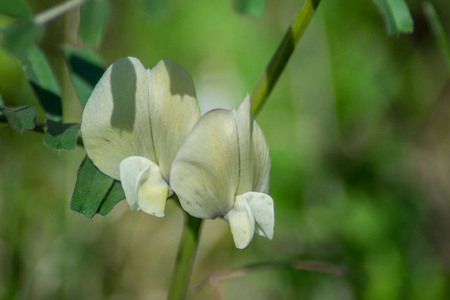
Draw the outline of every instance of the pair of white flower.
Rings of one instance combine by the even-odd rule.
[[[167,198],[176,193],[184,210],[195,217],[213,219],[222,216],[229,223],[236,247],[242,249],[250,243],[255,233],[272,239],[274,224],[273,200],[268,194],[269,185],[270,159],[268,147],[262,132],[250,112],[250,101],[248,95],[238,109],[231,111],[219,109],[211,111],[201,117],[192,79],[186,71],[171,60],[160,61],[153,69],[146,69],[138,59],[129,57],[118,60],[108,68],[93,91],[83,113],[81,129],[87,154],[93,162],[103,173],[120,180],[131,210],[141,210],[149,214],[163,217]]]

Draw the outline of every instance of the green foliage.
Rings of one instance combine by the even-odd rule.
[[[276,232],[273,242],[257,237],[249,249],[241,252],[233,248],[230,234],[220,234],[228,224],[218,220],[204,223],[215,239],[202,244],[196,274],[206,274],[249,262],[270,260],[279,261],[298,259],[330,262],[346,267],[347,273],[342,277],[328,276],[311,272],[280,270],[257,272],[217,283],[227,298],[262,299],[268,295],[284,299],[413,299],[442,300],[450,298],[448,242],[449,191],[446,171],[450,150],[447,67],[431,34],[423,25],[411,36],[388,38],[377,9],[365,1],[332,0],[323,2],[258,120],[270,146],[272,158],[271,191],[276,207]],[[119,220],[112,216],[91,221],[67,212],[67,182],[75,182],[73,169],[79,167],[80,151],[66,151],[55,165],[54,151],[42,151],[42,135],[26,133],[26,139],[9,129],[0,131],[0,239],[2,243],[0,277],[0,298],[66,299],[68,294],[77,299],[121,297],[126,289],[127,298],[145,298],[161,289],[161,281],[147,278],[170,278],[168,265],[173,265],[177,235],[167,234],[180,226],[179,211],[172,201],[168,201],[166,218],[160,220],[137,213],[124,213]],[[171,1],[168,13],[159,20],[138,14],[137,4],[165,0],[111,1],[114,9],[106,42],[99,52],[108,62],[131,53],[151,65],[163,57],[169,57],[183,65],[193,76],[198,87],[210,93],[199,93],[199,100],[207,102],[223,95],[235,107],[246,92],[251,90],[264,69],[282,35],[281,25],[294,16],[296,5],[293,1],[271,1],[274,10],[265,10],[265,19],[255,20],[241,17],[231,9],[231,1]],[[86,207],[94,206],[88,215],[105,214],[124,196],[119,182],[110,180],[113,184],[102,195],[89,185],[95,176],[84,178],[85,193],[73,198],[71,207],[79,212],[89,193],[97,193],[99,205],[86,202]],[[22,79],[7,61],[9,57],[0,52],[0,92],[9,105],[25,105],[29,94],[21,91]],[[445,29],[450,19],[449,0],[432,1]],[[214,290],[207,288],[190,296],[196,299],[212,299]],[[407,1],[413,16],[421,16],[421,7],[417,1]],[[77,109],[65,109],[65,119],[76,120],[81,112]],[[61,28],[49,25],[47,35],[56,37]],[[44,7],[42,0],[26,0],[33,8]],[[10,86],[16,87],[21,93],[11,93]],[[126,273],[146,276],[121,276]],[[61,62],[57,55],[50,61]],[[86,84],[85,76],[78,76]]]
[[[44,26],[35,24],[33,21],[27,20],[20,20],[2,29],[3,36],[2,45],[18,58],[19,60],[27,54],[27,49],[35,45],[36,42],[43,36]]]
[[[76,92],[83,107],[84,107],[93,89],[105,71],[102,59],[94,50],[87,48],[82,48],[64,47],[64,52],[67,64],[70,71],[70,76]]]
[[[260,17],[263,13],[266,7],[267,0],[235,0],[234,5],[235,9],[239,12],[242,13],[255,17]]]
[[[21,132],[25,130],[31,130],[35,128],[37,112],[35,107],[31,106],[22,106],[13,108],[0,107],[0,111],[4,114],[9,124],[12,128]]]
[[[136,14],[140,15],[146,18],[151,18],[154,20],[155,18],[167,15],[168,9],[169,4],[167,0],[137,0],[135,7],[135,10]]]
[[[413,20],[410,13],[409,9],[404,0],[373,0],[375,4],[379,7],[384,18],[387,26],[387,31],[389,35],[404,33],[411,33],[413,30]]]
[[[112,185],[108,192],[105,196],[99,208],[97,213],[103,216],[106,216],[114,207],[117,204],[121,201],[125,199],[125,195],[122,187],[120,181],[116,180],[114,180]]]
[[[108,214],[116,204],[125,198],[122,188],[119,182],[99,171],[89,158],[86,156],[81,165],[78,171],[77,180],[70,205],[71,209],[83,214],[87,217],[93,217],[97,212],[103,216]]]
[[[80,131],[80,124],[74,123],[70,123],[64,124],[50,120],[48,119],[46,122],[47,128],[44,141],[45,145],[58,149],[58,150],[63,149],[72,150],[75,146],[77,142],[78,134],[79,129]]]
[[[80,24],[78,34],[81,39],[90,44],[97,46],[102,42],[103,37],[110,10],[109,2],[105,0],[91,0],[86,3],[81,7],[80,18]]]
[[[21,0],[1,0],[0,3],[0,14],[3,14],[11,17],[20,18],[27,18],[31,17],[31,12],[28,6]]]
[[[16,56],[19,61],[32,88],[35,93],[40,104],[45,111],[48,118],[57,121],[61,121],[62,117],[62,112],[61,95],[59,87],[48,62],[44,55],[35,43],[41,36],[43,32],[43,25],[37,25],[31,21],[22,20],[7,27],[3,30],[4,37],[2,42],[3,46]]]

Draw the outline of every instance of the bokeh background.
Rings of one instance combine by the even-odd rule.
[[[421,0],[406,1],[414,18],[414,34],[388,37],[378,8],[370,1],[323,0],[309,27],[258,120],[269,144],[272,158],[271,195],[275,201],[276,227],[273,241],[257,236],[245,250],[235,249],[227,223],[222,220],[208,220],[204,226],[192,280],[193,286],[212,273],[249,263],[299,260],[328,262],[346,269],[344,277],[308,271],[279,269],[250,272],[244,276],[223,279],[219,283],[222,299],[350,299],[385,300],[398,299],[427,300],[450,299],[450,68],[424,17]],[[84,149],[56,151],[43,145],[43,135],[32,132],[17,133],[2,123],[0,129],[0,299],[165,299],[182,227],[182,215],[175,203],[169,202],[165,218],[155,218],[140,212],[130,213],[124,200],[106,217],[99,216],[89,219],[68,209],[78,167],[84,156]],[[247,92],[251,92],[302,2],[292,0],[270,1],[260,18],[237,13],[231,0],[171,0],[111,0],[103,41],[97,48],[107,65],[124,56],[136,56],[149,68],[163,58],[170,58],[182,65],[192,75],[203,112],[215,107],[236,108]],[[80,122],[82,109],[70,81],[60,45],[88,46],[76,36],[80,11],[74,11],[49,24],[39,45],[47,56],[63,89],[64,122]],[[17,60],[4,49],[0,47],[0,93],[6,105],[14,106],[37,103]],[[446,31],[450,34],[450,2],[435,0],[434,4]],[[26,0],[34,13],[50,8],[59,1]],[[213,289],[207,285],[202,291],[189,293],[189,299],[214,299]],[[13,19],[0,15],[0,26],[8,25]],[[44,121],[44,113],[39,109],[38,120]]]

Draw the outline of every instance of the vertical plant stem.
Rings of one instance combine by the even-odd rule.
[[[179,247],[174,269],[173,271],[168,293],[168,300],[174,300],[185,299],[189,286],[192,271],[195,259],[196,251],[198,244],[200,235],[202,220],[191,216],[185,212],[185,222]]]
[[[289,59],[301,38],[317,8],[321,0],[305,0],[305,1],[285,35],[283,39],[254,90],[253,91],[251,97],[252,102],[251,107],[252,114],[256,117],[266,102],[270,94],[282,73]]]
[[[450,68],[450,48],[445,31],[443,26],[433,5],[429,2],[423,2],[423,8],[424,14],[428,22],[431,31],[440,47],[443,54],[446,59],[448,67]]]

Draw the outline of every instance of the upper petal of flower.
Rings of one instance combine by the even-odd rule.
[[[171,163],[176,152],[186,136],[200,117],[200,113],[195,94],[193,83],[187,72],[175,63],[169,60],[160,61],[152,70],[145,69],[139,60],[135,58],[129,57],[118,60],[109,67],[98,83],[87,103],[83,113],[81,129],[86,150],[90,158],[101,171],[110,176],[119,179],[119,165],[126,158],[130,156],[137,156],[144,157],[159,165],[164,179],[168,180]]]
[[[102,172],[114,178],[119,180],[119,163],[128,156],[142,156],[156,162],[156,156],[153,148],[150,118],[149,93],[147,71],[137,58],[127,57],[114,62],[106,71],[94,89],[85,107],[82,118],[81,130],[86,151],[93,162]]]
[[[159,62],[149,73],[150,122],[151,122],[153,141],[157,160],[160,167],[163,178],[168,182],[172,162],[181,145],[201,116],[200,109],[196,97],[194,85],[190,76],[184,69],[174,62],[168,59]]]
[[[214,110],[205,114],[196,125],[181,147],[174,160],[172,166],[170,182],[172,188],[179,198],[183,209],[193,216],[200,218],[214,218],[225,215],[233,206],[239,175],[239,154],[235,119],[231,111],[223,110]]]
[[[268,193],[269,187],[271,160],[270,161],[269,149],[261,129],[252,115],[250,111],[250,98],[248,94],[237,110],[233,112],[236,120],[239,145],[239,162],[240,166],[239,183],[236,193],[237,196],[247,192],[253,191],[257,192]]]

